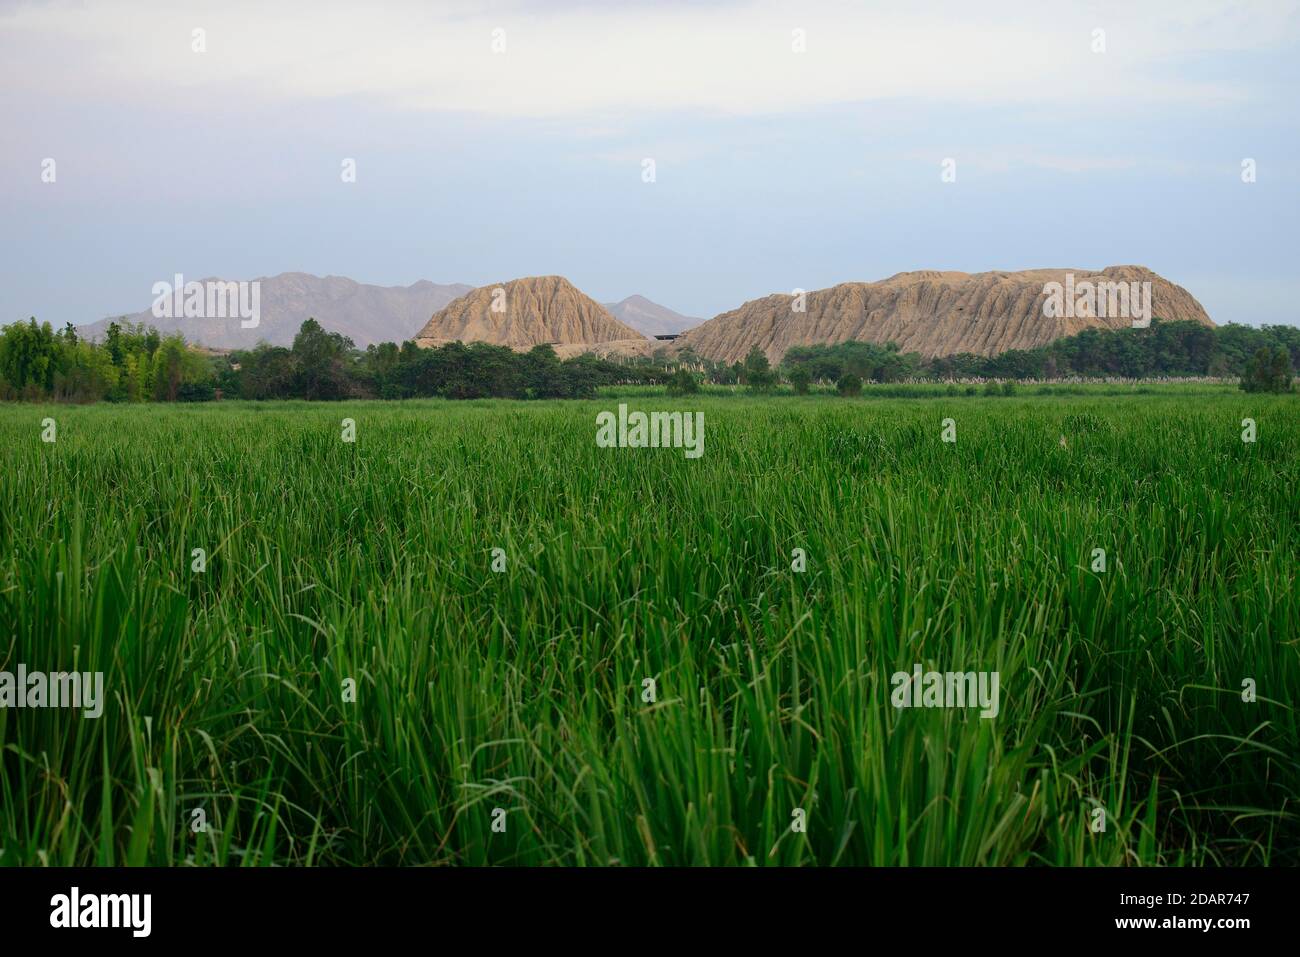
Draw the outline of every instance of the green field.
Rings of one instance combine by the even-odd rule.
[[[0,709],[0,864],[985,864],[1194,865],[1300,863],[1300,400],[1206,386],[1067,396],[866,398],[625,395],[584,402],[218,403],[201,406],[0,406],[0,670],[103,671],[107,699],[97,720],[72,709]],[[640,409],[703,409],[707,451],[596,448],[594,416],[622,401]],[[991,720],[968,708],[894,708],[890,675],[924,669],[998,673],[1001,709]],[[356,443],[341,441],[341,419],[355,419]],[[941,442],[942,419],[955,420],[957,442]],[[45,417],[57,420],[56,442],[40,440]],[[1245,417],[1257,421],[1257,442],[1241,441]],[[1106,572],[1091,571],[1095,548],[1106,550]],[[793,550],[806,551],[806,572],[791,570]],[[193,549],[206,550],[206,570],[192,571]]]

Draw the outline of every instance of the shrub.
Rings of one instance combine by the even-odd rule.
[[[1285,393],[1292,391],[1292,370],[1289,353],[1282,346],[1271,350],[1261,346],[1247,362],[1240,384],[1242,391],[1257,393],[1264,392]]]
[[[679,396],[699,393],[699,385],[694,375],[684,368],[680,368],[667,380],[667,391],[670,396]]]
[[[176,400],[182,402],[203,402],[215,400],[215,390],[211,381],[200,381],[198,382],[184,382],[177,389]]]
[[[846,373],[837,381],[837,390],[840,396],[851,397],[860,395],[862,390],[862,380],[857,376],[850,373]]]

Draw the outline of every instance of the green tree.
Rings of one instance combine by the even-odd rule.
[[[183,339],[179,336],[166,338],[160,347],[158,355],[158,368],[155,380],[154,399],[161,401],[175,401],[184,378],[186,348]],[[129,379],[134,379],[138,374],[138,367],[136,357],[130,357],[127,366]]]
[[[1271,366],[1271,380],[1274,386],[1274,391],[1281,393],[1292,392],[1292,384],[1293,368],[1288,351],[1281,347],[1276,347],[1273,352],[1273,358]]]
[[[667,391],[670,396],[680,396],[699,393],[699,385],[694,375],[684,368],[678,368],[669,379],[667,385]]]
[[[119,366],[123,365],[125,354],[122,342],[122,330],[120,325],[114,321],[109,324],[106,335],[105,343],[113,364]]]
[[[349,393],[349,357],[353,347],[352,341],[338,333],[326,332],[314,318],[310,318],[301,325],[291,348],[295,371],[294,393],[306,399],[317,400],[334,400],[343,398]]]
[[[771,391],[775,384],[776,377],[765,354],[756,346],[751,349],[744,362],[744,381],[751,391],[761,393]]]
[[[563,398],[567,396],[569,386],[560,362],[552,346],[546,342],[535,346],[522,357],[521,364],[528,395],[534,398]]]
[[[235,353],[230,359],[239,376],[239,394],[245,399],[268,399],[285,397],[291,395],[294,384],[293,356],[289,349],[262,342],[251,351]]]
[[[15,323],[5,327],[0,342],[0,374],[19,397],[40,398],[50,395],[60,363],[61,338],[55,336],[49,323],[38,324],[33,316],[27,323]]]
[[[788,378],[796,394],[803,395],[808,394],[811,380],[811,375],[806,367],[802,365],[797,365],[788,373]]]
[[[1271,349],[1261,346],[1247,362],[1239,387],[1246,392],[1258,393],[1263,392],[1282,393],[1291,392],[1292,368],[1290,358],[1285,348],[1278,347]]]
[[[852,373],[846,373],[837,381],[837,390],[840,396],[851,397],[859,396],[862,391],[862,379]]]

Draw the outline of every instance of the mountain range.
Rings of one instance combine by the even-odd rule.
[[[384,341],[401,342],[415,337],[428,323],[431,315],[476,289],[461,283],[441,284],[423,280],[408,286],[378,286],[336,276],[321,277],[301,272],[290,272],[254,280],[260,283],[260,315],[257,327],[244,329],[239,319],[158,318],[149,310],[112,316],[78,327],[82,336],[101,340],[110,322],[141,323],[154,327],[165,334],[179,332],[190,342],[216,349],[246,349],[263,340],[273,345],[289,346],[303,321],[315,317],[326,330],[347,335],[359,348]],[[611,317],[632,328],[635,338],[680,332],[703,320],[681,315],[638,294],[602,307]],[[221,281],[210,277],[201,283]]]
[[[640,295],[634,295],[616,303],[604,303],[605,308],[617,319],[646,336],[681,334],[687,330],[702,323],[703,319],[683,315],[656,303]]]
[[[188,341],[217,349],[248,348],[263,340],[275,345],[290,345],[302,321],[313,316],[328,330],[346,334],[360,347],[383,341],[415,341],[426,348],[454,341],[482,341],[524,350],[547,342],[563,357],[590,351],[600,355],[649,356],[662,349],[672,355],[687,350],[709,360],[734,363],[757,347],[775,364],[791,346],[861,341],[898,344],[902,350],[930,357],[966,352],[984,355],[1036,347],[1089,328],[1129,327],[1144,303],[1158,319],[1215,325],[1192,294],[1144,267],[1128,265],[1096,270],[1041,269],[974,273],[926,270],[900,273],[878,282],[848,282],[804,293],[768,295],[701,322],[636,295],[615,303],[600,304],[560,276],[526,277],[478,287],[422,281],[406,287],[380,287],[334,276],[287,273],[260,280],[261,317],[257,328],[243,329],[239,319],[157,319],[150,310],[118,318],[184,334]],[[1084,283],[1134,291],[1130,312],[1115,315],[1113,307],[1100,316],[1048,307],[1054,283],[1067,290],[1083,290]],[[86,337],[101,338],[109,318],[81,328]],[[677,336],[668,342],[654,336]]]
[[[343,333],[361,347],[384,341],[400,342],[410,338],[431,314],[474,288],[463,284],[443,285],[423,280],[406,287],[383,287],[336,276],[319,277],[298,271],[254,280],[260,284],[260,317],[256,328],[242,328],[240,319],[190,318],[156,318],[151,310],[100,320],[81,328],[82,334],[91,339],[101,339],[111,321],[141,323],[152,326],[164,333],[180,332],[189,342],[217,349],[247,349],[263,340],[274,345],[289,346],[303,321],[314,316],[326,330]],[[204,279],[204,284],[218,280]]]

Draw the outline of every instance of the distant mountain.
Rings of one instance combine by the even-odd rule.
[[[218,349],[248,348],[263,340],[275,345],[290,345],[302,322],[312,316],[327,330],[345,334],[359,347],[385,341],[402,342],[412,338],[432,313],[473,289],[465,284],[440,285],[423,279],[409,286],[382,287],[335,276],[320,277],[293,271],[255,281],[260,283],[260,320],[256,328],[243,329],[239,319],[157,318],[148,310],[114,319],[151,325],[166,333],[178,331],[190,342]],[[112,320],[107,318],[81,327],[82,335],[96,339],[102,338]]]
[[[156,318],[150,309],[115,319],[151,325],[166,333],[179,331],[190,343],[216,349],[248,348],[260,341],[289,346],[303,321],[314,316],[326,329],[347,335],[360,347],[383,341],[415,340],[424,347],[454,341],[481,341],[523,349],[551,342],[563,356],[588,351],[612,355],[649,355],[665,348],[672,354],[688,348],[701,357],[731,363],[742,359],[756,346],[777,363],[790,346],[851,341],[896,342],[901,349],[932,357],[967,352],[990,356],[1011,349],[1033,348],[1089,328],[1117,328],[1131,325],[1130,317],[1050,316],[1044,312],[1048,283],[1105,283],[1150,283],[1152,316],[1165,320],[1190,320],[1213,326],[1204,308],[1185,290],[1142,266],[1112,266],[1100,271],[1049,269],[971,274],[928,270],[902,273],[877,282],[850,282],[806,293],[799,312],[791,295],[777,294],[749,302],[702,323],[637,295],[604,306],[558,276],[532,277],[482,287],[421,281],[407,287],[380,287],[337,276],[322,277],[296,272],[260,279],[260,321],[256,328],[243,329],[239,318]],[[101,340],[111,319],[104,319],[79,328],[84,337]],[[681,337],[668,344],[647,337],[677,333]]]
[[[416,337],[418,345],[432,346],[454,341],[480,341],[522,349],[545,343],[565,345],[605,343],[624,340],[647,341],[643,335],[616,319],[600,304],[584,294],[562,276],[524,278],[478,288],[451,303],[434,315]]]
[[[617,303],[605,303],[605,308],[617,319],[647,336],[678,334],[705,321],[701,318],[685,316],[652,301],[640,295],[632,295]]]
[[[1119,328],[1132,326],[1131,317],[1049,316],[1044,312],[1048,283],[1067,284],[1067,273],[1073,273],[1073,283],[1150,283],[1151,316],[1167,321],[1186,320],[1214,326],[1203,307],[1185,290],[1142,266],[1112,266],[1100,271],[1044,269],[1009,272],[966,273],[931,271],[905,272],[874,283],[850,282],[806,293],[803,311],[796,311],[792,295],[777,294],[749,302],[697,326],[671,344],[674,351],[689,348],[704,358],[731,363],[742,359],[756,346],[777,363],[790,346],[835,343],[857,340],[881,344],[893,341],[905,352],[915,351],[928,358],[969,352],[987,356],[1010,350],[1038,347],[1089,328]]]

